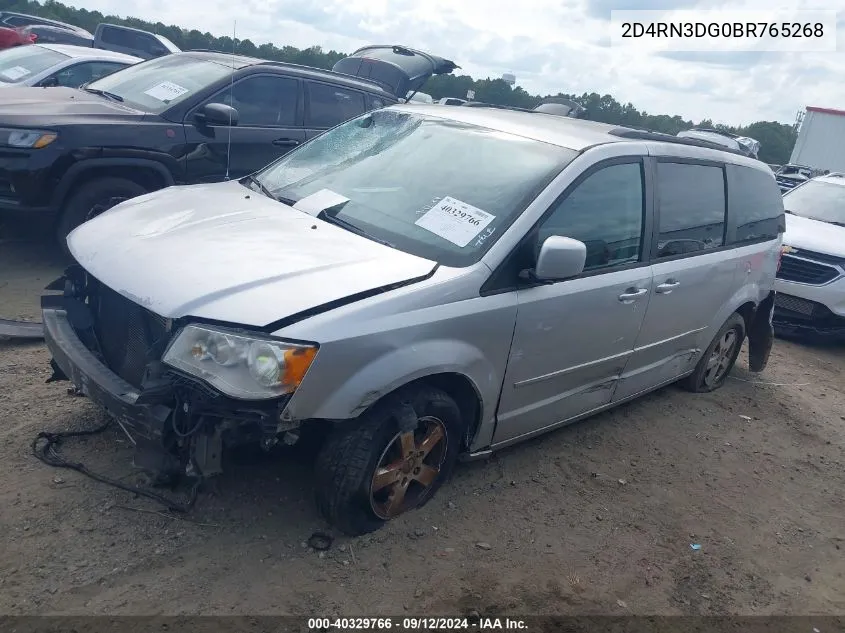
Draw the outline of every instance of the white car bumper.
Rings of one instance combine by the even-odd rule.
[[[798,329],[812,329],[820,332],[841,333],[845,335],[845,264],[816,261],[785,254],[774,287],[778,295],[776,299],[776,321],[793,325]]]

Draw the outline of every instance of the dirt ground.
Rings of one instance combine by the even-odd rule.
[[[168,517],[160,506],[65,470],[52,469],[32,457],[29,444],[39,431],[90,428],[102,422],[101,414],[85,400],[67,395],[67,383],[46,384],[49,358],[43,344],[6,341],[0,349],[0,614],[295,614],[299,615],[508,614],[839,614],[845,612],[845,457],[845,347],[817,347],[778,340],[768,370],[760,376],[747,373],[744,357],[723,389],[711,395],[691,395],[672,386],[631,404],[497,454],[488,461],[464,465],[428,505],[361,539],[338,537],[329,552],[317,553],[304,543],[315,530],[326,528],[312,504],[309,455],[287,449],[266,454],[247,452],[232,455],[226,472],[185,519]],[[39,290],[60,273],[62,264],[49,248],[31,241],[0,241],[0,317],[37,319]],[[63,453],[111,476],[133,481],[127,442],[117,432],[65,443]]]

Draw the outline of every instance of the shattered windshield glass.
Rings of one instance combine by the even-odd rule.
[[[520,213],[576,155],[574,151],[544,142],[442,118],[389,109],[375,111],[334,128],[292,152],[256,175],[256,180],[274,197],[289,204],[308,205],[310,200],[331,200],[331,207],[324,208],[325,215],[339,220],[362,234],[405,251],[451,266],[465,266],[476,262]]]

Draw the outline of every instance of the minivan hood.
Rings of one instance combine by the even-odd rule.
[[[68,237],[68,247],[78,263],[103,284],[166,319],[190,316],[262,328],[283,318],[332,302],[389,285],[425,277],[435,269],[436,263],[374,242],[273,200],[236,182],[172,187],[126,201],[75,229]]]
[[[832,224],[795,215],[786,214],[786,231],[783,238],[783,244],[799,249],[803,249],[829,255],[845,257],[845,228]]]

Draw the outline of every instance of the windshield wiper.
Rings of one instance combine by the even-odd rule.
[[[89,87],[84,87],[83,90],[87,92],[108,98],[118,102],[122,102],[124,101],[123,97],[113,93],[104,90],[91,88]]]
[[[276,200],[279,200],[269,190],[265,185],[252,175],[248,175],[245,179],[256,186],[260,192],[269,198]]]
[[[347,221],[340,218],[336,215],[331,215],[326,212],[326,210],[323,210],[316,216],[317,218],[345,229],[357,235],[389,247],[396,249],[396,246],[388,241],[377,238],[364,231],[355,225]]]

